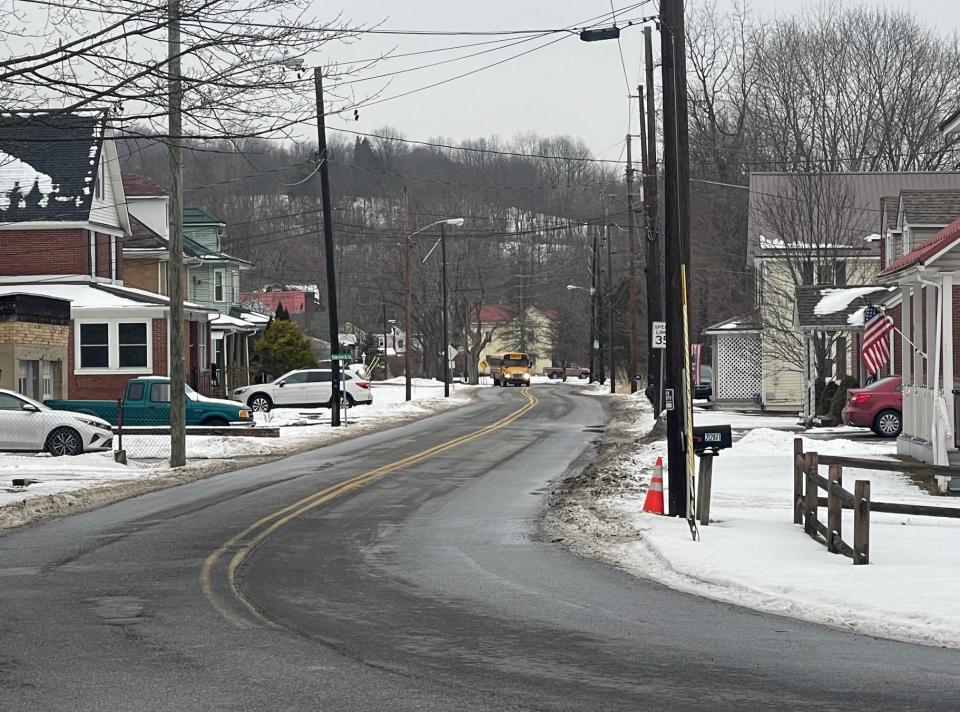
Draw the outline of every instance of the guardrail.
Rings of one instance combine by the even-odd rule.
[[[960,518],[960,508],[870,501],[870,480],[856,480],[853,493],[843,488],[843,467],[863,469],[912,473],[959,474],[957,469],[909,463],[824,455],[813,452],[804,452],[802,438],[795,438],[794,443],[794,523],[802,525],[808,536],[826,545],[828,551],[850,557],[855,565],[869,564],[870,552],[870,512],[879,512],[909,515]],[[853,546],[842,539],[843,509],[853,510],[854,516]],[[827,507],[827,524],[819,520],[819,508]],[[820,464],[828,466],[828,475],[825,479],[819,473]],[[826,491],[827,498],[818,496],[821,489]]]

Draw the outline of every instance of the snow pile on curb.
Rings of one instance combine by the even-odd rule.
[[[50,518],[88,510],[129,497],[252,465],[270,457],[287,456],[411,422],[473,401],[477,396],[476,388],[458,385],[449,398],[443,398],[443,383],[423,380],[414,391],[415,401],[405,402],[405,389],[375,384],[374,405],[351,408],[348,414],[349,426],[338,429],[329,426],[329,409],[279,409],[256,417],[266,424],[280,426],[280,438],[187,436],[188,464],[172,471],[164,460],[157,457],[169,452],[169,438],[165,436],[124,436],[124,446],[131,460],[127,466],[114,462],[112,453],[89,453],[74,457],[0,454],[0,531]],[[14,476],[39,480],[25,489],[9,486]],[[155,459],[137,460],[138,449]]]
[[[606,473],[607,485],[588,471],[557,496],[544,522],[553,538],[562,537],[576,552],[600,558],[636,574],[686,592],[762,611],[828,625],[851,631],[929,645],[960,647],[960,610],[953,603],[960,584],[957,543],[960,538],[960,524],[957,520],[874,513],[871,518],[871,565],[854,567],[848,558],[832,554],[804,534],[791,515],[793,433],[757,427],[715,460],[710,527],[700,527],[701,541],[693,543],[685,520],[642,513],[642,506],[653,458],[665,450],[665,442],[656,438],[630,446],[603,445],[593,470]],[[949,506],[955,503],[930,496],[901,474],[844,469],[844,481],[849,490],[856,479],[870,479],[875,500]],[[804,438],[804,450],[876,458],[893,455],[896,447],[890,442]],[[852,540],[852,513],[844,511],[844,535]]]

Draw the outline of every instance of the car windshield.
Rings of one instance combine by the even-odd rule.
[[[191,400],[196,401],[200,398],[199,394],[188,385],[185,385],[185,390],[187,398]]]
[[[889,386],[894,382],[898,380],[898,377],[894,376],[886,377],[864,387],[864,390],[874,390],[883,389]]]
[[[513,358],[504,358],[502,362],[503,367],[507,367],[518,366],[525,367],[529,366],[529,359],[526,357],[517,359]]]

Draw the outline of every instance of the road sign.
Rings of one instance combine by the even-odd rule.
[[[459,350],[452,346],[448,346],[448,359],[451,361],[455,360],[459,353]]]
[[[349,361],[353,359],[352,354],[348,353],[335,353],[337,354],[332,354],[331,359],[337,361]]]
[[[664,392],[665,394],[665,409],[668,411],[674,411],[674,388],[666,388]]]
[[[654,321],[652,324],[652,329],[651,348],[666,349],[666,321]]]

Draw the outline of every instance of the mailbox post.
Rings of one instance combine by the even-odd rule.
[[[709,526],[712,479],[713,458],[719,455],[719,450],[732,447],[732,435],[730,425],[717,425],[715,426],[697,426],[693,427],[694,452],[700,457],[699,478],[697,491],[696,516],[702,526]]]

